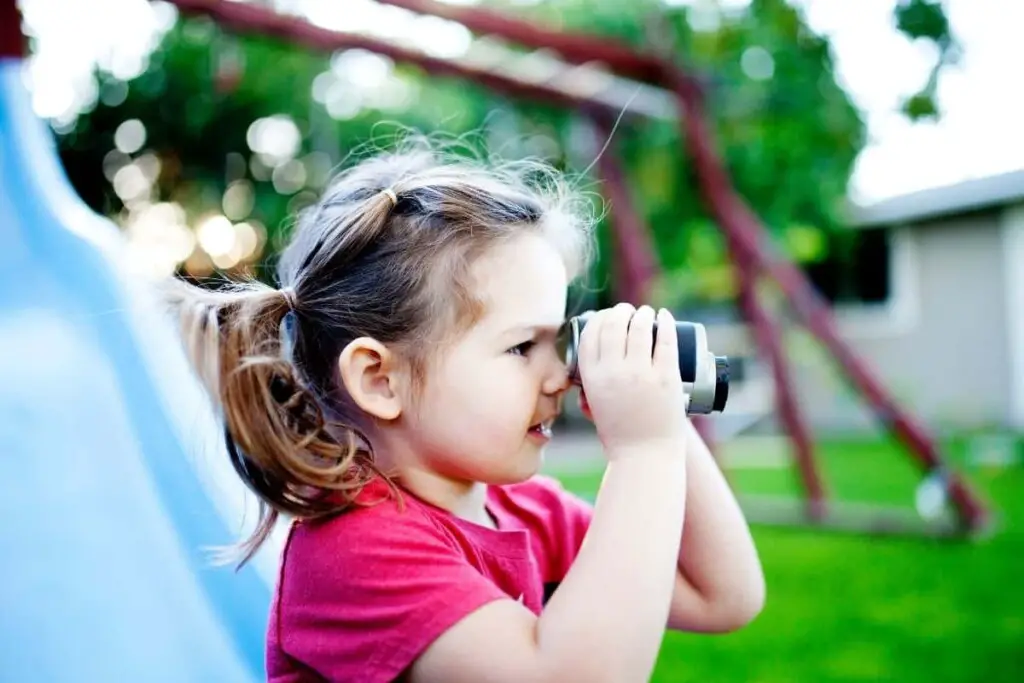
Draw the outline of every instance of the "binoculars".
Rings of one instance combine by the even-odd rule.
[[[727,357],[715,355],[708,350],[706,329],[701,323],[678,321],[675,324],[677,332],[680,375],[687,395],[687,414],[706,414],[723,411],[727,402],[729,389],[729,362]],[[578,386],[582,385],[577,361],[579,341],[586,323],[592,313],[588,312],[569,319],[566,358],[570,381]],[[654,322],[654,338],[656,342],[658,322]]]

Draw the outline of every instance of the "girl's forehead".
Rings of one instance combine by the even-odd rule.
[[[559,252],[546,240],[539,235],[528,234],[498,245],[474,264],[476,295],[484,304],[486,318],[493,318],[496,323],[540,325],[559,324],[565,311],[568,285],[565,265]]]

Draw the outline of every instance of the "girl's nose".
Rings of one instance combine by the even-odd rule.
[[[568,375],[568,369],[566,365],[560,361],[557,361],[552,371],[545,380],[542,389],[545,394],[559,394],[567,391],[570,387],[570,383]]]

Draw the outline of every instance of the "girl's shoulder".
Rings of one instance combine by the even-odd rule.
[[[286,542],[284,559],[303,565],[333,566],[340,571],[386,554],[401,557],[429,553],[473,557],[480,550],[493,554],[516,553],[525,541],[516,537],[517,533],[526,531],[530,537],[549,552],[578,546],[589,525],[593,509],[588,501],[567,490],[557,479],[544,475],[536,475],[525,481],[506,485],[493,485],[488,488],[488,509],[498,526],[498,532],[460,519],[419,499],[400,488],[393,490],[383,481],[373,481],[360,496],[357,505],[330,518],[297,522],[292,525]]]
[[[460,541],[457,527],[446,528],[444,518],[401,490],[391,493],[386,484],[368,489],[357,505],[329,519],[293,523],[281,559],[268,638],[271,667],[278,676],[292,675],[296,660],[328,680],[393,681],[423,649],[447,628],[486,603],[509,597],[508,582],[495,572],[506,564],[486,561],[490,554],[479,554],[468,534]]]
[[[359,495],[355,504],[341,513],[321,519],[296,521],[289,532],[289,546],[312,544],[313,548],[326,545],[335,547],[334,554],[339,546],[353,551],[364,544],[395,543],[401,537],[427,535],[441,538],[445,536],[444,530],[417,501],[400,489],[394,488],[381,480],[372,480]]]

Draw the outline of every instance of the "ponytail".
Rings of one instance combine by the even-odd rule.
[[[287,290],[277,290],[256,282],[236,285],[225,291],[209,291],[175,279],[166,284],[166,298],[178,319],[186,353],[224,419],[226,446],[235,470],[260,500],[256,530],[237,547],[243,566],[270,535],[281,513],[308,519],[334,514],[349,506],[362,487],[376,474],[368,450],[368,444],[353,426],[327,424],[320,402],[302,379],[281,337],[286,316],[294,316],[292,299]]]

